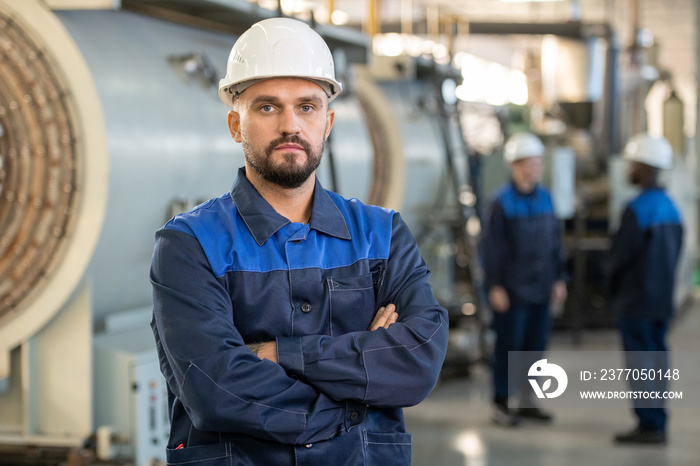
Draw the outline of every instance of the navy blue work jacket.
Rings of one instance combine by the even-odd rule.
[[[538,184],[532,193],[520,193],[512,181],[495,192],[490,203],[485,224],[482,248],[487,289],[493,286],[501,286],[506,289],[512,306],[523,305],[540,305],[549,303],[554,282],[561,279],[566,279],[565,254],[561,238],[561,231],[550,194],[544,187]]]
[[[294,223],[279,215],[258,193],[240,170],[232,191],[173,218],[157,234],[151,270],[154,302],[153,327],[161,368],[168,385],[171,429],[167,455],[168,464],[213,465],[410,465],[410,434],[405,431],[402,407],[417,404],[428,395],[436,383],[446,351],[448,331],[447,311],[438,305],[428,281],[429,274],[414,239],[398,213],[324,191],[317,179],[309,224]],[[378,308],[391,303],[396,305],[400,318],[387,329],[367,330]],[[279,363],[259,359],[245,344],[276,340]]]
[[[676,268],[682,243],[683,230],[680,212],[662,188],[654,187],[643,191],[625,207],[619,228],[613,237],[607,263],[609,302],[610,310],[622,316],[646,319],[661,319],[669,317],[673,314],[673,299]]]

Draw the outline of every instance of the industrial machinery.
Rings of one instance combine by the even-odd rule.
[[[243,159],[241,149],[230,137],[226,124],[226,109],[218,100],[215,86],[237,34],[257,20],[277,13],[241,1],[240,9],[221,7],[195,17],[176,10],[187,2],[96,2],[94,8],[60,9],[74,2],[27,0],[0,0],[0,275],[0,455],[6,465],[30,456],[33,464],[53,464],[58,455],[147,464],[164,456],[167,427],[166,399],[149,327],[151,295],[148,274],[155,231],[173,214],[228,190]],[[455,72],[404,56],[404,67],[370,58],[367,38],[361,33],[318,26],[331,46],[347,90],[333,103],[337,121],[318,175],[324,186],[347,196],[399,210],[415,233],[432,271],[435,291],[454,316],[451,362],[464,365],[481,358],[478,285],[479,269],[475,253],[478,230],[467,153],[453,101],[445,100],[441,85]]]
[[[244,1],[137,0],[0,0],[0,331],[0,464],[55,464],[58,457],[72,457],[75,465],[89,462],[91,457],[145,465],[162,459],[167,431],[165,392],[148,323],[150,319],[151,291],[148,276],[155,231],[172,215],[228,190],[243,159],[241,148],[229,137],[225,108],[218,99],[215,87],[236,36],[257,20],[279,14]],[[484,302],[477,248],[480,234],[479,211],[489,170],[465,139],[462,119],[465,107],[454,100],[454,88],[459,76],[451,67],[408,56],[376,57],[369,52],[369,38],[358,31],[315,25],[334,53],[337,71],[347,91],[332,103],[337,117],[318,176],[325,188],[400,211],[414,233],[432,274],[431,282],[439,300],[450,312],[450,345],[444,373],[468,373],[470,364],[483,361],[489,354],[488,309]],[[558,106],[568,115],[610,115],[609,100],[603,99],[598,114],[591,103]],[[585,139],[588,150],[595,140],[607,156],[612,150],[612,132]],[[473,25],[471,33],[496,33],[486,25]],[[559,144],[566,152],[557,159],[568,161],[574,144]],[[609,131],[607,123],[594,127],[599,131]]]

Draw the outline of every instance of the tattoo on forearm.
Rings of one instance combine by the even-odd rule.
[[[259,355],[259,351],[260,351],[262,347],[262,343],[252,343],[247,345],[252,352],[257,356]]]

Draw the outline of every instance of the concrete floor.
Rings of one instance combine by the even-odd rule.
[[[554,411],[555,419],[551,424],[522,423],[518,428],[508,428],[495,425],[491,420],[490,372],[484,367],[477,367],[469,378],[456,378],[443,381],[423,403],[405,410],[407,427],[413,438],[413,466],[496,466],[507,465],[530,466],[587,466],[591,465],[632,466],[700,466],[700,408],[669,409],[668,442],[666,446],[617,446],[611,441],[614,434],[635,427],[631,409],[591,409],[571,408]],[[698,351],[697,372],[690,375],[700,381],[700,295],[696,294],[692,307],[676,320],[669,335],[669,349]],[[585,331],[580,345],[573,345],[571,335],[563,332],[553,334],[549,350],[616,350],[620,348],[616,330]]]

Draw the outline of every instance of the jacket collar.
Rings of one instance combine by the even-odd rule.
[[[259,193],[246,177],[245,168],[241,166],[231,191],[231,196],[244,222],[258,244],[263,245],[276,231],[291,222],[275,211],[272,207]],[[342,214],[327,192],[316,177],[313,198],[312,212],[309,222],[310,228],[341,239],[350,240],[351,236],[344,218]]]

